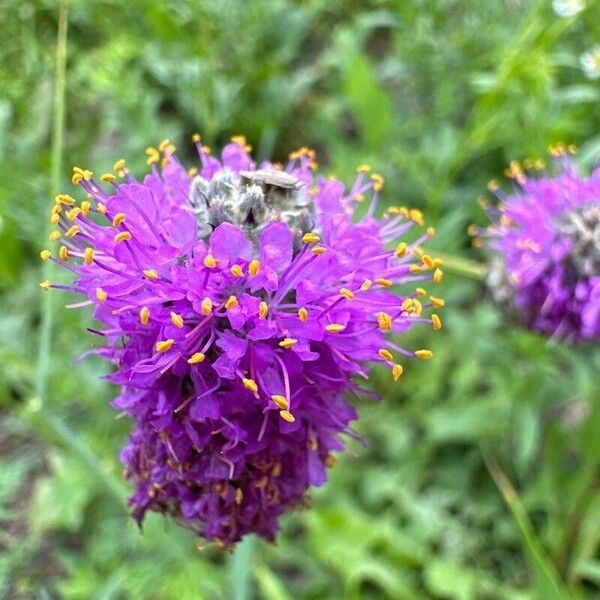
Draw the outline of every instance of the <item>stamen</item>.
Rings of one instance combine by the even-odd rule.
[[[63,245],[59,248],[59,257],[63,262],[67,262],[69,259],[69,252],[67,247]]]
[[[72,225],[66,232],[65,235],[70,238],[74,237],[76,235],[80,232],[80,227],[76,225]]]
[[[140,309],[139,316],[140,323],[144,326],[148,326],[150,316],[150,312],[149,307],[145,306]]]
[[[51,284],[49,280],[45,280],[39,283],[40,288],[44,291],[48,291],[50,289],[51,285]]]
[[[387,313],[382,311],[377,314],[378,325],[380,330],[386,332],[390,331],[392,327],[392,317]]]
[[[263,319],[265,319],[268,313],[268,305],[266,302],[262,301],[259,304],[259,317]]]
[[[113,166],[113,170],[118,173],[118,172],[123,171],[123,170],[125,166],[125,159],[120,159],[115,162]]]
[[[190,364],[195,364],[203,362],[205,359],[205,354],[201,352],[196,352],[186,361]]]
[[[45,249],[40,252],[40,256],[42,260],[46,261],[47,260],[51,257],[51,253],[49,250]]]
[[[87,200],[81,202],[81,213],[84,217],[88,217],[91,207],[91,203]]]
[[[126,214],[122,212],[118,212],[114,217],[112,221],[112,225],[115,227],[119,227],[120,224],[126,220]]]
[[[260,269],[260,264],[259,260],[255,259],[254,259],[249,263],[248,267],[248,271],[250,276],[253,277],[257,275]]]
[[[325,253],[327,250],[325,247],[321,246],[317,246],[313,248],[312,247],[311,252],[314,254],[318,256],[319,256]]]
[[[292,423],[295,421],[295,417],[287,410],[281,410],[279,413],[282,419],[283,419],[288,422]]]
[[[279,342],[279,347],[280,346],[286,349],[290,349],[292,347],[296,344],[298,340],[293,338],[285,338],[285,339]]]
[[[436,285],[437,284],[441,283],[443,277],[443,273],[441,269],[437,268],[436,268],[433,275],[433,281]]]
[[[236,264],[232,266],[230,270],[232,274],[236,277],[243,277],[244,275],[243,271],[241,267],[241,266]]]
[[[383,348],[378,351],[378,355],[383,359],[388,361],[392,361],[393,359],[393,355],[386,349],[383,349]]]
[[[340,295],[341,295],[345,298],[350,301],[354,300],[355,296],[353,292],[347,288],[344,287],[339,290]]]
[[[392,375],[394,380],[397,381],[402,375],[404,370],[401,364],[394,364],[392,368]]]
[[[257,393],[258,389],[258,387],[256,383],[253,379],[247,378],[243,378],[242,381],[243,385],[249,390],[254,393]]]
[[[431,359],[433,355],[432,351],[425,349],[421,350],[414,351],[414,355],[418,358],[425,360]]]
[[[430,301],[432,305],[436,308],[440,308],[444,306],[445,305],[445,301],[441,298],[430,296]]]
[[[74,221],[81,212],[81,208],[77,207],[73,207],[73,208],[66,212],[66,216],[69,221]]]
[[[218,265],[219,261],[209,254],[208,253],[205,257],[203,262],[205,267],[210,268],[214,268]]]
[[[145,269],[147,270],[143,270],[143,274],[149,279],[158,279],[159,276],[157,272],[153,269]]]
[[[132,234],[128,231],[123,231],[114,236],[114,243],[118,243],[122,241],[128,241],[132,239]]]
[[[333,333],[338,333],[345,330],[346,326],[341,324],[333,323],[335,324],[329,324],[325,326],[325,328],[328,332]]]
[[[61,235],[59,231],[52,231],[49,235],[49,239],[52,241],[57,241],[59,238],[60,240]]]
[[[94,250],[93,248],[89,246],[85,248],[83,255],[84,259],[84,263],[88,265],[92,264],[94,256]]]
[[[362,284],[360,287],[361,292],[362,291],[366,291],[369,290],[372,286],[372,281],[368,279],[366,279]]]
[[[441,329],[442,325],[441,320],[437,314],[432,314],[431,316],[433,328],[436,331]]]
[[[306,322],[308,318],[308,312],[306,308],[305,307],[301,307],[298,311],[298,317],[302,322]]]
[[[100,176],[101,181],[108,183],[113,183],[116,179],[115,175],[111,173],[105,173]]]
[[[184,321],[182,317],[178,314],[172,311],[170,313],[170,317],[172,324],[178,328],[182,329],[184,325]]]
[[[162,353],[163,353],[171,349],[174,343],[174,339],[171,338],[166,340],[156,342],[155,347],[156,351]]]
[[[418,296],[422,297],[426,296],[427,293],[426,290],[420,287],[419,287],[415,289]]]
[[[100,287],[97,287],[95,291],[96,298],[101,302],[105,302],[107,298],[107,292]]]
[[[282,395],[281,395],[276,394],[271,396],[271,397],[274,402],[279,408],[283,410],[287,410],[289,407],[289,403],[286,397]]]
[[[201,311],[204,316],[208,316],[211,315],[212,311],[212,305],[213,307],[212,300],[207,297],[202,300],[201,305]]]
[[[315,243],[320,241],[320,236],[312,232],[308,232],[303,235],[302,239],[303,243],[308,244],[310,244]]]
[[[96,207],[99,214],[104,215],[106,214],[107,210],[106,206],[103,203],[99,202],[98,202]]]
[[[378,278],[375,280],[377,284],[385,288],[390,288],[393,284],[393,283],[390,279],[384,278]]]
[[[224,305],[226,310],[227,309],[232,309],[237,307],[239,303],[235,295],[230,295]]]

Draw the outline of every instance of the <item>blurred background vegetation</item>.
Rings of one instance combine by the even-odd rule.
[[[386,201],[421,208],[438,231],[431,248],[481,261],[484,255],[471,248],[466,229],[471,222],[487,222],[475,201],[510,159],[544,156],[548,144],[563,141],[579,145],[578,163],[584,171],[600,156],[600,81],[587,78],[579,56],[600,43],[600,2],[587,0],[586,9],[571,17],[559,17],[549,0],[126,0],[76,1],[69,6],[64,187],[73,164],[104,171],[123,156],[136,174],[145,172],[144,147],[167,136],[177,143],[183,161],[194,163],[190,134],[200,130],[206,143],[216,148],[237,133],[245,133],[260,157],[283,158],[299,145],[315,146],[324,171],[351,180],[356,164],[369,162],[386,177]],[[600,352],[597,344],[573,348],[552,344],[507,322],[487,300],[481,282],[448,275],[441,288],[447,300],[444,329],[433,338],[420,327],[406,344],[434,348],[434,361],[414,364],[393,388],[387,373],[374,372],[372,383],[385,397],[384,403],[360,400],[358,429],[369,444],[341,457],[328,485],[312,493],[314,508],[286,515],[277,545],[258,543],[250,558],[254,597],[267,599],[418,598],[478,599],[591,598],[600,596]],[[58,8],[52,0],[0,0],[0,596],[5,598],[130,599],[232,598],[228,557],[210,548],[199,551],[193,536],[155,515],[148,519],[142,534],[127,516],[118,456],[129,427],[108,405],[115,390],[98,379],[109,367],[91,358],[73,367],[73,360],[92,343],[84,330],[89,314],[62,309],[66,297],[54,293],[55,316],[50,345],[40,349],[50,368],[49,392],[41,399],[34,390],[41,310],[39,250],[44,247],[48,207],[53,85]]]

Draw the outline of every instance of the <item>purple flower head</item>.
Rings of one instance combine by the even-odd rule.
[[[550,150],[555,157],[558,173],[554,176],[545,174],[530,178],[518,163],[512,162],[506,174],[515,180],[516,188],[512,195],[504,194],[493,181],[490,185],[501,201],[500,205],[486,207],[493,224],[485,231],[489,248],[496,252],[488,280],[489,286],[496,300],[510,306],[528,327],[575,342],[600,337],[600,167],[596,167],[589,178],[580,178],[563,145]],[[543,161],[527,162],[525,168],[544,169]]]
[[[431,358],[430,350],[408,351],[388,338],[406,332],[414,323],[428,323],[438,330],[442,326],[437,314],[424,315],[444,302],[414,284],[423,280],[441,281],[440,262],[423,253],[420,245],[433,234],[432,228],[409,243],[397,240],[416,224],[423,225],[420,211],[392,207],[381,220],[374,216],[383,179],[363,165],[349,191],[340,181],[315,175],[314,152],[305,148],[292,154],[285,168],[266,163],[256,166],[242,137],[224,147],[219,161],[195,138],[201,165],[188,172],[181,166],[169,141],[147,151],[152,172],[138,182],[118,160],[112,173],[95,179],[90,171],[74,168],[73,181],[87,196],[79,205],[70,195],[58,195],[51,217],[58,228],[52,238],[62,243],[56,253],[45,250],[42,255],[74,273],[71,287],[43,282],[42,287],[64,288],[82,295],[86,300],[72,306],[92,305],[102,329],[89,329],[106,343],[95,351],[113,362],[116,370],[107,378],[122,389],[112,405],[132,418],[135,428],[120,456],[135,491],[129,501],[140,524],[147,510],[170,514],[186,527],[228,548],[249,531],[274,540],[280,515],[291,505],[302,503],[310,486],[324,484],[335,452],[343,450],[342,434],[354,435],[348,424],[358,416],[345,398],[361,389],[354,378],[366,377],[369,362],[385,364],[396,381],[401,375],[403,358]],[[402,295],[391,287],[405,283]],[[368,199],[367,211],[356,209]]]

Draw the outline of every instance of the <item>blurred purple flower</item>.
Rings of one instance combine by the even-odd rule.
[[[506,172],[516,183],[515,194],[508,195],[501,191],[494,181],[489,185],[501,201],[501,205],[485,207],[493,223],[484,233],[489,238],[488,247],[496,252],[488,282],[496,299],[509,304],[517,311],[520,318],[528,327],[574,342],[600,337],[600,167],[596,167],[589,178],[579,177],[567,152],[576,151],[572,146],[567,149],[560,145],[551,149],[559,173],[554,176],[545,174],[530,179],[526,169],[544,169],[543,161],[526,161],[523,167],[514,161]]]
[[[65,288],[88,298],[74,306],[94,305],[94,316],[105,328],[89,330],[107,341],[96,353],[114,362],[117,370],[107,378],[122,388],[112,405],[131,416],[136,426],[121,454],[126,477],[136,487],[130,503],[140,524],[147,510],[171,514],[183,525],[227,548],[249,531],[274,540],[279,516],[291,505],[303,502],[310,486],[323,484],[335,460],[331,452],[344,450],[340,434],[355,436],[348,424],[358,416],[344,397],[361,389],[352,377],[366,377],[366,362],[385,363],[396,381],[403,372],[399,357],[430,359],[430,350],[408,351],[388,339],[388,333],[404,333],[415,323],[428,323],[438,330],[442,326],[438,315],[424,316],[421,312],[444,304],[418,287],[399,297],[390,286],[441,278],[440,262],[424,254],[420,246],[434,233],[432,229],[408,242],[394,242],[423,219],[419,211],[392,207],[380,221],[374,216],[383,179],[363,166],[349,192],[339,180],[314,176],[314,151],[304,148],[292,154],[284,170],[267,162],[256,168],[243,137],[235,137],[216,160],[195,136],[201,168],[185,172],[168,140],[147,151],[152,171],[140,182],[133,178],[120,159],[111,173],[94,180],[92,172],[75,167],[73,180],[88,196],[77,207],[71,195],[58,195],[51,217],[58,228],[51,239],[63,241],[56,255],[45,249],[42,254],[76,275],[72,286],[42,282],[42,288]],[[371,203],[361,218],[355,208],[369,197]]]

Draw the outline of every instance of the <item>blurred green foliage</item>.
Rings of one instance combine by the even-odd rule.
[[[469,246],[466,225],[486,221],[474,201],[510,159],[544,155],[547,144],[563,141],[580,145],[579,163],[585,170],[600,156],[600,85],[584,78],[578,56],[600,41],[600,2],[591,0],[576,18],[559,18],[548,0],[235,0],[71,1],[69,23],[66,161],[102,171],[123,156],[138,174],[145,168],[143,148],[166,136],[177,142],[182,159],[193,162],[190,134],[198,129],[215,148],[236,133],[245,133],[261,157],[281,158],[300,145],[316,146],[323,169],[350,180],[356,164],[370,162],[387,177],[386,200],[421,207],[438,230],[433,248],[481,259]],[[432,336],[420,328],[405,344],[435,349],[434,361],[411,365],[401,383],[392,385],[388,373],[373,372],[372,385],[385,396],[384,404],[361,400],[359,430],[369,444],[343,456],[326,486],[313,492],[314,509],[288,514],[276,546],[259,543],[251,558],[255,597],[269,600],[386,598],[513,599],[598,597],[600,593],[600,353],[597,347],[566,348],[508,324],[485,298],[481,284],[450,276],[441,287],[448,304],[443,332]],[[231,598],[225,556],[210,548],[198,552],[192,535],[157,516],[149,518],[141,534],[126,515],[126,486],[120,483],[118,453],[129,428],[108,405],[114,390],[97,378],[108,368],[92,358],[73,367],[71,361],[91,343],[83,331],[89,315],[62,310],[63,297],[54,299],[57,316],[49,356],[51,372],[48,398],[42,399],[56,420],[43,419],[32,390],[40,313],[38,252],[45,244],[57,7],[53,0],[0,0],[0,339],[0,596],[15,598],[120,599]]]

